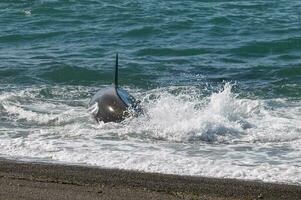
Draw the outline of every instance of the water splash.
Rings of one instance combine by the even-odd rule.
[[[142,91],[127,88],[133,95],[142,100],[142,105],[145,111],[144,115],[137,118],[130,118],[120,123],[97,124],[89,114],[86,105],[89,99],[87,94],[94,92],[96,88],[76,87],[35,87],[3,92],[0,96],[1,127],[0,132],[0,154],[4,157],[21,159],[94,165],[104,167],[142,170],[156,172],[234,178],[252,179],[281,182],[301,183],[300,158],[301,129],[300,102],[289,101],[285,99],[274,99],[268,100],[241,98],[238,93],[233,92],[233,85],[226,83],[220,91],[213,92],[195,87],[182,87],[178,86]]]

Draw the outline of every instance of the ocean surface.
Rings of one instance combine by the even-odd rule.
[[[131,0],[2,0],[0,4],[0,157],[28,161],[47,162],[127,169],[173,174],[245,179],[301,185],[301,0],[253,0],[245,1],[223,0],[207,1],[189,0],[185,1]],[[87,104],[94,93],[112,83],[115,53],[119,52],[120,74],[120,85],[141,101],[146,114],[137,118],[130,118],[121,123],[96,123],[87,110]]]

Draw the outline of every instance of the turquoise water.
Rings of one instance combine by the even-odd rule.
[[[300,69],[301,39],[301,2],[295,1],[184,1],[108,1],[7,1],[0,4],[2,12],[0,16],[1,70],[1,84],[27,84],[96,85],[108,84],[111,80],[112,60],[116,52],[120,52],[122,71],[121,81],[124,85],[135,86],[142,88],[162,87],[168,85],[200,85],[199,76],[205,76],[205,82],[219,83],[223,81],[237,81],[243,89],[247,89],[256,95],[267,98],[276,97],[300,97],[301,67]]]
[[[9,1],[0,1],[0,148],[0,156],[9,158],[83,164],[168,173],[252,179],[301,184],[301,123],[301,2],[296,0],[286,1],[195,1],[164,1],[144,0],[140,1],[52,0]],[[140,100],[148,115],[118,124],[96,124],[91,118],[86,108],[88,101],[97,90],[111,84],[114,56],[119,52],[120,74],[120,84]]]

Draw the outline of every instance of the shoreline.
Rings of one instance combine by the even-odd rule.
[[[86,199],[147,199],[287,199],[294,200],[301,199],[301,186],[297,185],[293,185],[232,179],[226,179],[202,177],[173,175],[114,169],[110,169],[72,165],[42,163],[24,162],[4,159],[0,159],[0,199],[81,199],[84,197]]]

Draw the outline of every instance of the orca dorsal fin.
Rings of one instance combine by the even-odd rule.
[[[118,88],[118,53],[116,53],[115,69],[114,80],[114,84],[115,88]]]

